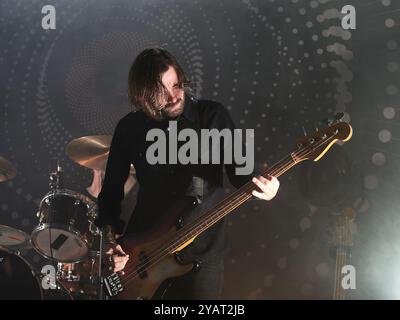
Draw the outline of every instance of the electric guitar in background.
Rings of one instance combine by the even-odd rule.
[[[167,279],[181,276],[189,272],[194,267],[194,263],[184,264],[179,260],[179,252],[193,242],[197,236],[219,221],[252,197],[251,193],[256,187],[254,183],[250,181],[240,188],[233,192],[213,208],[203,213],[200,217],[178,229],[176,227],[176,218],[183,215],[190,207],[191,203],[179,203],[171,210],[171,214],[166,216],[174,217],[167,223],[162,223],[145,237],[139,238],[129,235],[122,238],[119,242],[130,257],[124,269],[124,275],[113,273],[103,277],[106,292],[109,297],[119,299],[151,299],[162,283]],[[340,121],[342,115],[337,115],[335,121],[331,121],[326,128],[317,128],[315,132],[304,136],[298,141],[295,149],[285,157],[270,167],[263,174],[264,178],[270,175],[278,177],[299,163],[306,160],[318,161],[330,148],[337,141],[347,142],[352,136],[352,128],[348,123]]]
[[[351,225],[355,218],[356,214],[353,208],[347,208],[343,209],[341,214],[336,218],[334,231],[332,241],[331,239],[331,244],[335,251],[335,274],[334,283],[333,300],[346,300],[346,290],[343,288],[342,283],[343,274],[342,273],[343,267],[348,264],[351,256],[351,247],[353,246],[353,242],[351,229]]]

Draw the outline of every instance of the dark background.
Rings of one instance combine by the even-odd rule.
[[[229,219],[230,253],[226,261],[226,273],[223,299],[332,299],[335,259],[330,252],[335,220],[344,208],[353,208],[357,216],[351,226],[354,243],[351,263],[357,270],[357,289],[348,291],[349,299],[398,299],[400,295],[399,178],[399,44],[400,2],[393,0],[318,0],[193,0],[187,1],[159,0],[66,0],[62,1],[0,0],[0,155],[11,161],[18,171],[16,179],[0,184],[0,223],[29,232],[37,225],[36,211],[39,203],[48,190],[48,174],[60,160],[64,168],[66,185],[71,189],[81,193],[90,181],[90,171],[73,163],[64,153],[66,144],[74,138],[88,135],[111,134],[118,120],[131,110],[127,97],[127,73],[134,58],[143,48],[154,45],[163,46],[176,55],[192,82],[197,97],[220,101],[229,109],[238,127],[255,129],[256,166],[272,165],[295,148],[295,141],[303,135],[302,125],[309,133],[318,122],[341,111],[354,128],[353,138],[342,146],[336,145],[318,163],[303,163],[280,178],[281,186],[278,196],[271,202],[253,201],[238,209]],[[353,4],[357,11],[357,30],[342,30],[339,12],[345,4]],[[56,9],[56,30],[42,30],[42,6],[52,3]],[[37,268],[46,262],[32,251],[28,257]]]

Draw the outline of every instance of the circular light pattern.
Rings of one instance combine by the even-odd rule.
[[[393,28],[395,25],[395,23],[393,19],[389,18],[385,20],[385,24],[387,28]]]
[[[392,107],[385,107],[383,111],[383,114],[386,119],[392,119],[394,118],[396,114],[396,110]]]
[[[119,119],[132,110],[127,103],[126,86],[127,70],[126,66],[131,63],[133,52],[138,52],[143,48],[151,46],[151,41],[142,39],[141,37],[132,33],[116,32],[104,35],[89,42],[74,56],[70,67],[66,76],[66,97],[68,106],[76,122],[86,129],[85,131],[95,134],[101,133],[106,134],[112,134],[114,128]],[[125,56],[121,56],[121,52],[125,53]],[[125,63],[117,63],[122,60]],[[109,69],[102,67],[107,65]]]
[[[386,159],[385,155],[383,153],[379,152],[377,153],[375,153],[372,157],[372,163],[377,166],[381,166],[385,165]]]
[[[381,0],[382,8],[381,12],[377,11],[369,15],[383,17],[374,23],[374,27],[381,40],[371,52],[372,57],[376,57],[382,67],[371,70],[365,77],[374,79],[371,87],[365,91],[371,91],[370,97],[376,96],[381,100],[378,104],[378,114],[367,112],[369,120],[377,128],[378,146],[372,141],[365,140],[369,152],[370,166],[365,169],[366,173],[364,179],[365,196],[359,198],[354,201],[354,207],[358,209],[358,213],[368,214],[369,211],[383,213],[377,220],[370,214],[366,220],[358,219],[352,224],[352,229],[356,230],[359,224],[360,235],[363,246],[360,254],[367,255],[371,252],[374,252],[366,262],[362,257],[360,263],[365,269],[366,277],[371,277],[364,283],[371,286],[369,290],[377,290],[376,295],[382,295],[386,298],[390,293],[386,290],[378,291],[379,284],[387,281],[392,277],[391,270],[398,264],[387,259],[385,249],[380,248],[384,240],[373,235],[376,234],[385,234],[385,241],[396,243],[399,223],[397,215],[399,204],[395,195],[398,191],[398,179],[397,164],[399,156],[397,142],[398,130],[397,111],[400,102],[398,98],[399,92],[397,74],[399,70],[398,49],[397,19],[398,3],[393,1]],[[371,103],[368,107],[373,111],[376,107]],[[375,199],[385,199],[388,203],[380,200],[375,202]],[[391,248],[390,251],[395,252],[396,248]],[[367,219],[370,225],[366,224]]]
[[[199,60],[185,61],[186,65],[200,62],[196,70],[202,71],[194,76],[195,90],[228,102],[227,107],[233,113],[248,107],[245,119],[240,119],[240,123],[264,130],[269,124],[253,117],[258,112],[259,96],[263,95],[264,120],[276,119],[274,113],[277,108],[293,111],[299,109],[298,115],[305,119],[309,115],[303,106],[297,106],[287,101],[282,104],[278,103],[280,98],[279,90],[282,84],[280,78],[292,71],[294,78],[290,80],[290,93],[285,97],[289,100],[298,101],[302,93],[305,99],[314,98],[303,90],[303,84],[313,81],[319,86],[323,84],[312,75],[333,69],[338,73],[338,78],[322,82],[331,92],[323,92],[318,96],[327,100],[317,103],[322,106],[318,111],[324,114],[329,110],[323,106],[336,103],[336,109],[345,109],[353,103],[347,91],[352,80],[351,70],[336,61],[348,62],[352,59],[351,49],[335,45],[335,41],[343,43],[351,38],[351,33],[341,33],[329,27],[337,23],[331,13],[327,14],[330,3],[325,1],[305,1],[291,0],[294,10],[289,11],[278,1],[268,1],[276,4],[274,7],[288,28],[289,34],[284,33],[272,24],[264,9],[255,12],[253,1],[242,1],[245,8],[252,12],[250,21],[256,24],[255,30],[263,29],[256,41],[261,49],[254,50],[254,56],[250,56],[251,66],[247,65],[248,51],[241,43],[243,29],[236,28],[237,24],[226,5],[222,5],[222,1],[215,3],[227,12],[219,11],[217,16],[212,13],[200,1],[196,1],[196,9],[208,33],[204,33],[204,39],[195,39],[200,30],[187,31],[195,22],[191,25],[183,18],[186,14],[186,8],[174,2],[168,3],[171,7],[164,15],[156,13],[155,4],[149,9],[134,9],[132,5],[124,6],[127,14],[122,14],[118,6],[113,7],[117,13],[102,22],[114,26],[123,21],[144,26],[141,32],[123,30],[119,33],[108,32],[110,41],[121,42],[120,35],[124,34],[127,40],[136,39],[138,48],[140,43],[166,41],[165,33],[176,35],[168,39],[168,47],[178,47],[174,42],[187,36],[185,46],[191,46]],[[63,91],[70,99],[66,109],[77,125],[76,129],[68,127],[58,106],[52,98],[52,78],[49,71],[54,68],[54,58],[61,43],[68,38],[68,34],[74,24],[82,23],[82,18],[96,2],[88,2],[88,6],[80,12],[73,2],[66,2],[63,17],[69,24],[63,32],[54,37],[49,33],[42,38],[36,37],[32,30],[27,41],[13,40],[21,36],[21,31],[15,34],[9,46],[22,42],[21,48],[10,63],[9,76],[5,89],[6,141],[9,146],[7,151],[13,153],[13,137],[12,120],[14,109],[21,113],[21,135],[26,142],[28,155],[37,166],[39,172],[47,171],[47,165],[41,161],[44,154],[57,158],[63,151],[63,145],[78,134],[100,131],[110,131],[117,116],[114,112],[108,119],[102,119],[101,113],[105,106],[105,99],[95,96],[89,97],[93,100],[86,110],[81,98],[72,96],[76,90]],[[72,73],[79,69],[80,54],[79,49],[87,51],[94,42],[105,40],[106,34],[95,34],[76,49],[69,60],[70,84],[76,79],[83,79],[84,74]],[[268,148],[255,147],[259,153],[268,152],[269,159],[274,151],[287,145],[284,141],[275,144],[282,127],[275,122],[275,131],[271,129],[267,136],[256,134],[263,143],[268,143]],[[12,92],[20,72],[18,68],[28,53],[32,54],[19,93],[21,97],[20,106],[12,105]],[[38,202],[41,195],[25,187],[21,180],[15,180],[15,184],[11,182],[7,183],[8,187],[24,201]],[[273,87],[265,82],[265,62],[269,58],[277,61],[276,66],[271,75],[275,84],[273,92],[264,89]],[[388,162],[389,154],[374,151],[367,157],[374,166],[384,166]],[[117,48],[112,46],[103,52],[95,52],[88,62],[99,63],[99,57],[113,56],[112,50]],[[384,128],[378,135],[379,142],[388,143],[396,133]],[[399,93],[395,83],[386,83],[382,92],[393,98]],[[12,219],[21,219],[28,214],[18,208],[6,207]],[[393,34],[392,40],[384,40],[380,46],[389,50],[398,50],[398,45]],[[396,107],[384,107],[383,115],[388,121],[396,118]],[[30,125],[34,122],[40,124],[40,138],[30,136]],[[243,94],[242,72],[248,68],[249,77],[246,95]],[[398,61],[387,61],[386,70],[392,73],[398,72]],[[276,48],[276,55],[272,57],[268,56],[274,49],[264,50],[263,45],[271,38],[277,42],[270,44],[270,48]],[[283,117],[281,121],[288,124],[294,128],[301,127],[303,121],[296,122]],[[311,228],[312,222],[303,219],[300,223],[300,229],[304,232]],[[36,92],[33,96],[29,85],[36,82],[35,77],[40,71],[40,77]],[[292,238],[289,242],[289,249],[297,249],[301,241]],[[228,38],[232,40],[229,45],[232,55],[227,55],[222,48]],[[37,95],[34,116],[30,110],[30,98]],[[221,31],[216,16],[221,17],[226,27],[226,31]],[[303,291],[310,296],[314,289],[310,283]],[[207,65],[212,66],[210,71],[201,64],[207,52]],[[6,45],[0,57],[1,64],[9,50]],[[385,26],[394,30],[395,21],[385,21]],[[374,185],[367,176],[364,184],[367,189]],[[175,18],[178,22],[171,28],[165,27]],[[74,176],[78,175],[77,169],[68,165],[67,170],[74,171]],[[283,242],[286,247],[289,239],[276,239],[276,243]],[[301,57],[292,55],[293,49],[300,50]],[[392,3],[387,0],[381,0],[382,6],[388,6]],[[43,48],[49,49],[46,56],[42,56]],[[136,34],[145,34],[141,42]],[[31,44],[36,40],[37,44],[30,52]],[[42,146],[38,149],[34,141],[39,141]],[[310,104],[310,111],[316,112],[316,108]],[[388,100],[384,105],[397,105]],[[232,60],[232,69],[225,67]],[[301,24],[295,24],[300,18],[304,20]],[[287,134],[287,139],[291,141],[294,137]],[[160,4],[160,12],[167,8]],[[203,76],[210,83],[202,83]],[[305,35],[303,30],[309,30],[309,35]],[[298,45],[305,49],[293,48]],[[32,10],[28,4],[26,10]],[[239,261],[232,258],[232,263]],[[253,30],[247,34],[252,36]],[[24,220],[28,226],[30,221]],[[19,16],[22,22],[24,16]],[[6,33],[4,28],[0,33]],[[231,22],[226,19],[232,17]],[[156,21],[151,24],[147,21]],[[229,93],[225,98],[225,92]],[[329,112],[333,112],[333,106]],[[262,249],[262,245],[256,244]],[[181,18],[183,23],[179,24]]]
[[[378,136],[379,140],[383,143],[387,143],[391,140],[392,136],[390,131],[386,129],[381,130],[378,134]]]

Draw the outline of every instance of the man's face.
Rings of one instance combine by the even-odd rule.
[[[161,79],[162,83],[166,89],[165,91],[165,95],[161,98],[160,105],[164,107],[162,111],[167,118],[175,118],[181,114],[182,114],[184,107],[184,93],[183,89],[179,86],[178,82],[178,78],[175,70],[171,65],[167,71],[162,74]]]

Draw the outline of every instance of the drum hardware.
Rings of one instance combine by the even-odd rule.
[[[76,273],[76,265],[74,264],[70,264],[58,263],[57,266],[57,279],[61,281],[73,282],[77,282],[81,280],[80,274]]]
[[[59,162],[58,160],[56,170],[55,172],[50,173],[50,179],[49,186],[51,190],[63,189],[63,178],[62,173],[63,175],[63,170]]]
[[[94,270],[95,266],[95,260],[93,257],[89,259],[90,261],[90,274],[89,279],[91,283],[95,283],[96,277],[94,276],[95,268]]]
[[[40,222],[33,231],[31,237],[22,231],[6,226],[0,225],[0,298],[9,299],[69,299],[76,298],[103,299],[101,269],[102,231],[93,223],[97,217],[97,206],[90,198],[76,192],[63,188],[63,170],[58,162],[56,171],[50,174],[49,181],[50,190],[41,201],[36,216]],[[55,271],[56,284],[45,278],[48,274],[34,271],[32,267],[21,255],[24,249],[31,248],[31,242],[35,250],[42,256],[51,260]],[[5,168],[4,161],[0,157],[0,181],[10,180],[15,174],[7,161],[8,168]]]
[[[87,257],[85,260],[73,263],[58,263],[57,268],[57,279],[70,293],[75,299],[103,299],[102,284],[102,279],[101,275],[102,269],[101,262],[102,258],[100,254],[100,250],[102,246],[101,242],[102,240],[102,236],[100,230],[95,237]]]
[[[97,206],[90,198],[63,187],[63,170],[58,162],[56,171],[50,174],[49,184],[50,190],[41,201],[37,213],[39,223],[33,231],[31,237],[31,241],[34,248],[40,255],[56,263],[55,267],[57,280],[74,296],[78,298],[86,298],[103,299],[102,257],[103,239],[101,230],[94,223],[97,217]],[[91,137],[84,137],[71,141],[66,148],[67,155],[76,162],[88,168],[105,171],[112,136],[93,136]],[[130,173],[135,173],[133,166]]]

